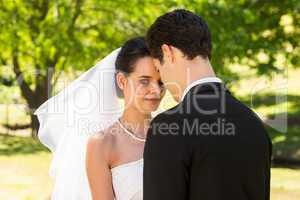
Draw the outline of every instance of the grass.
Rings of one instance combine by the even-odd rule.
[[[40,142],[29,137],[13,136],[0,134],[0,139],[0,189],[0,199],[17,200],[45,199],[49,196],[52,187],[52,183],[47,173],[50,161],[51,161],[51,156],[49,152]]]
[[[14,156],[19,155],[33,154],[43,152],[50,152],[37,140],[35,140],[30,137],[24,137],[8,135],[0,135],[0,142],[1,140],[0,147],[0,155],[5,155],[10,156],[10,155]]]
[[[51,158],[50,154],[45,152],[38,152],[40,153],[28,154],[20,154],[12,156],[4,155],[0,155],[0,189],[0,199],[11,200],[42,200],[47,198],[51,192],[52,183],[48,175],[48,169]]]
[[[6,136],[0,134],[0,189],[0,199],[15,200],[40,200],[49,199],[53,185],[53,183],[48,174],[49,165],[51,161],[51,155],[48,150],[35,140],[31,138],[19,136]],[[300,169],[276,168],[272,168],[271,199],[274,200],[298,200],[300,196]],[[9,149],[13,147],[13,151]]]
[[[300,195],[300,169],[296,169],[278,168],[273,168],[271,174],[272,179],[271,182],[271,200],[295,200],[299,199]]]

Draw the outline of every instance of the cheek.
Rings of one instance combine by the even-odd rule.
[[[139,99],[144,98],[145,95],[147,94],[148,90],[140,84],[139,83],[135,83],[131,89],[132,90],[131,93],[135,98],[135,99]]]
[[[136,91],[135,94],[137,98],[144,98],[147,94],[149,90],[147,88],[140,86],[134,91]]]
[[[174,73],[173,67],[167,64],[166,64],[161,68],[162,72],[161,70],[162,74],[162,76],[166,77],[167,76],[168,76],[173,73]]]
[[[159,69],[159,75],[162,81],[163,80],[164,80],[165,75],[166,71],[165,68],[161,67]]]

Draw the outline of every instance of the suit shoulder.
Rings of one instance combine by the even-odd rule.
[[[169,122],[176,121],[180,118],[179,117],[178,115],[182,112],[180,112],[181,106],[181,104],[179,104],[159,114],[153,118],[152,122],[157,122],[155,123],[164,122]]]

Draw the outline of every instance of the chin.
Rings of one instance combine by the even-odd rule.
[[[147,103],[146,106],[145,104],[143,109],[145,113],[147,113],[151,114],[151,112],[153,112],[157,110],[159,106],[159,104],[154,104],[150,103],[152,104]]]

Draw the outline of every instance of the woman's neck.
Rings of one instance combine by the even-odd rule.
[[[133,108],[129,108],[125,109],[121,117],[121,122],[123,122],[125,126],[135,133],[141,136],[145,136],[151,120],[151,114],[149,113],[143,113]]]

